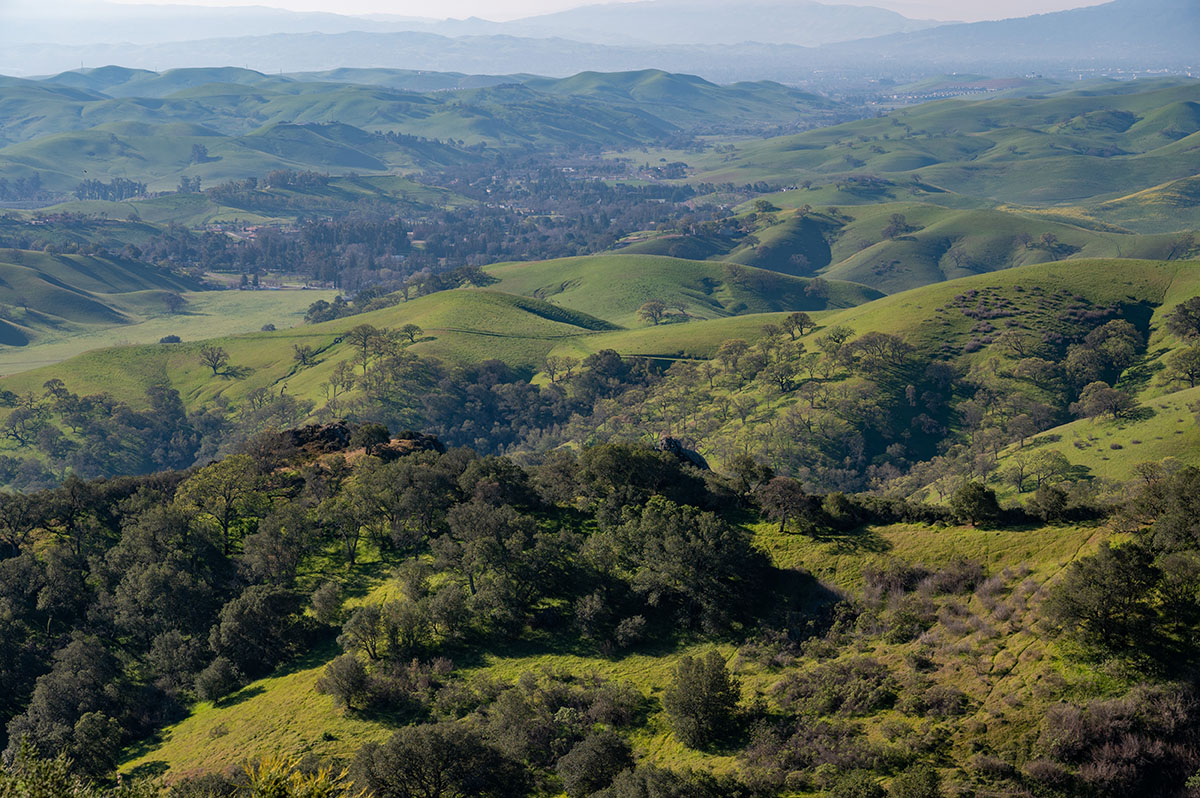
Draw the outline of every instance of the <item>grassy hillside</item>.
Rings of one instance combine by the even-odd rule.
[[[171,314],[156,291],[106,296],[107,300],[124,314],[124,322],[115,326],[88,325],[42,330],[36,339],[24,346],[0,346],[0,374],[8,375],[52,365],[90,351],[124,346],[154,344],[167,335],[176,335],[187,342],[256,331],[266,324],[273,324],[280,330],[300,325],[308,306],[319,299],[331,300],[336,292],[320,290],[240,291],[218,291],[186,292],[181,294],[186,303],[180,311]]]
[[[1134,418],[1115,421],[1107,419],[1080,419],[1039,434],[1024,446],[1008,448],[998,460],[997,473],[1012,467],[1017,459],[1034,457],[1046,451],[1060,452],[1071,464],[1086,468],[1088,476],[1115,484],[1127,482],[1138,477],[1136,466],[1169,460],[1182,465],[1200,466],[1200,428],[1196,416],[1200,393],[1199,388],[1180,390],[1143,402],[1143,412]],[[1016,489],[998,481],[999,492],[1009,498],[1017,497]]]
[[[1200,177],[1188,177],[1097,204],[1090,209],[1098,217],[1132,228],[1153,232],[1167,232],[1180,229],[1200,229]]]
[[[177,388],[190,408],[221,398],[236,403],[260,389],[324,403],[323,388],[341,362],[351,360],[355,351],[340,339],[360,323],[393,330],[413,323],[424,331],[415,343],[404,344],[414,353],[464,365],[495,359],[532,376],[550,353],[584,356],[605,349],[664,358],[709,358],[727,338],[757,339],[763,325],[785,310],[837,308],[868,301],[875,293],[850,283],[828,282],[821,297],[807,291],[810,281],[734,265],[626,255],[612,256],[500,265],[489,270],[500,281],[490,288],[440,292],[384,309],[319,324],[294,327],[306,304],[328,295],[310,291],[219,292],[187,295],[189,303],[180,314],[130,312],[129,324],[105,333],[92,327],[90,336],[63,333],[46,339],[43,346],[4,352],[5,388],[18,393],[35,392],[51,377],[61,377],[71,390],[82,394],[106,392],[139,407],[149,386],[163,381]],[[649,298],[685,303],[687,318],[657,326],[637,317],[637,308]],[[199,360],[200,347],[207,344],[226,348],[235,375],[214,376]],[[308,346],[318,351],[314,365],[300,369],[294,360],[294,346]],[[168,333],[181,336],[182,344],[155,343]],[[276,333],[256,331],[268,321],[280,328]]]
[[[1027,437],[1057,443],[1073,465],[1089,466],[1091,476],[1130,478],[1133,464],[1170,458],[1200,466],[1191,396],[1156,378],[1165,358],[1182,344],[1162,330],[1163,318],[1179,301],[1200,294],[1200,262],[1083,259],[1026,266],[924,286],[847,309],[819,314],[816,331],[795,342],[786,334],[765,335],[760,324],[771,316],[755,316],[614,333],[564,343],[555,353],[578,355],[603,342],[666,358],[713,357],[723,338],[750,341],[741,366],[727,353],[702,368],[683,362],[644,396],[631,397],[629,407],[604,433],[646,442],[664,434],[682,438],[718,466],[729,467],[735,456],[751,451],[780,470],[810,480],[814,488],[862,490],[869,484],[864,474],[879,473],[873,486],[907,496],[949,473],[998,480],[1009,463],[1013,418],[1030,411],[1042,419]],[[1135,350],[1120,368],[1073,379],[1062,369],[1071,347],[1083,347],[1086,336],[1111,320],[1134,332]],[[1074,421],[1072,406],[1085,384],[1101,379],[1118,387],[1143,406],[1120,421]],[[892,336],[903,345],[872,366],[871,356],[829,338],[838,329],[842,342]],[[1046,362],[1058,377],[1032,376],[1018,368],[1025,358],[1022,368]],[[1007,348],[1012,340],[1036,342],[1037,355]],[[571,433],[577,442],[597,433],[585,422]],[[695,343],[673,334],[675,328],[700,334]],[[857,462],[851,459],[856,446],[866,450]],[[895,471],[876,469],[892,460]]]
[[[652,69],[625,73],[586,72],[564,79],[533,79],[525,81],[525,85],[555,95],[602,101],[616,106],[650,108],[655,115],[682,128],[713,128],[792,123],[798,116],[811,115],[813,111],[833,109],[837,104],[829,99],[769,81],[740,83],[722,87],[695,76],[674,74]]]
[[[1034,265],[932,285],[890,296],[864,306],[847,310],[823,319],[823,325],[848,325],[859,332],[878,331],[902,335],[921,349],[954,351],[962,346],[978,322],[968,316],[948,312],[945,308],[970,292],[992,291],[1016,303],[1013,309],[1018,319],[1038,305],[1037,294],[1065,291],[1072,296],[1080,296],[1097,305],[1118,304],[1143,305],[1147,308],[1144,319],[1151,319],[1150,308],[1160,306],[1170,298],[1200,287],[1200,262],[1177,262],[1098,260],[1081,260]]]
[[[1195,112],[1200,90],[1194,82],[1125,93],[1091,90],[1040,97],[942,100],[900,110],[883,117],[858,121],[784,137],[740,144],[735,151],[682,157],[697,169],[689,179],[736,183],[767,181],[776,184],[868,175],[899,181],[913,180],[957,194],[1000,202],[1043,206],[1108,200],[1193,175],[1195,168],[1195,137],[1200,130]]]
[[[821,273],[827,277],[861,282],[891,293],[924,284],[1029,264],[1059,261],[1069,258],[1165,258],[1176,236],[1128,235],[1084,227],[1053,219],[1013,212],[976,210],[947,210],[936,206],[886,203],[848,210],[851,220],[838,231],[829,267]],[[891,238],[884,234],[893,215],[901,214],[913,229]]]
[[[787,274],[822,277],[864,285],[890,294],[933,283],[1021,266],[1080,258],[1178,258],[1191,252],[1178,233],[1138,234],[1104,223],[1072,209],[1038,210],[1019,208],[974,209],[945,207],[934,197],[919,191],[924,201],[896,201],[899,195],[893,182],[843,182],[846,191],[871,191],[874,200],[846,206],[821,207],[805,202],[809,195],[829,197],[825,189],[791,191],[767,196],[735,209],[736,233],[715,228],[713,234],[658,233],[620,251],[650,254],[688,252],[693,257],[734,262]],[[765,212],[757,209],[763,204],[776,210]]]
[[[623,355],[650,357],[663,360],[705,360],[713,358],[717,350],[724,341],[732,339],[755,340],[763,335],[762,327],[767,324],[779,324],[787,314],[782,313],[762,313],[695,321],[684,324],[666,324],[572,338],[556,346],[551,354],[581,358],[609,348]]]
[[[0,342],[6,346],[23,346],[34,340],[59,332],[80,332],[132,322],[129,310],[162,302],[167,294],[196,287],[196,283],[136,261],[75,255],[58,255],[20,250],[2,250],[0,254],[0,314],[3,332]]]
[[[636,313],[643,303],[654,298],[663,301],[680,320],[719,318],[734,315],[792,310],[820,310],[858,305],[879,295],[862,286],[840,282],[828,284],[827,297],[810,291],[811,281],[753,269],[735,268],[727,264],[700,262],[673,258],[619,254],[529,263],[501,264],[487,268],[487,272],[500,280],[495,289],[538,298],[597,316],[627,327],[650,325]]]
[[[89,352],[62,364],[7,377],[2,383],[15,391],[36,390],[53,375],[63,378],[73,392],[88,393],[104,391],[136,405],[142,402],[146,388],[163,380],[176,387],[190,406],[221,397],[236,401],[257,389],[285,390],[292,395],[318,399],[336,364],[353,356],[350,346],[340,340],[354,326],[365,324],[395,329],[410,323],[419,325],[425,333],[412,347],[413,352],[469,364],[493,358],[532,373],[548,353],[562,341],[613,327],[600,320],[537,300],[489,291],[447,291],[381,310],[324,323],[271,332],[260,332],[166,345],[119,347]],[[198,359],[203,344],[221,346],[229,352],[231,364],[240,370],[238,377],[215,376]],[[293,356],[293,345],[310,346],[320,351],[314,366],[299,370]],[[320,297],[303,292],[310,301]]]
[[[531,79],[521,82],[480,81],[456,91],[412,91],[380,74],[367,82],[275,76],[237,68],[172,70],[163,74],[115,68],[42,81],[17,79],[0,86],[0,174],[18,177],[38,173],[49,190],[68,191],[82,178],[134,177],[159,191],[174,186],[182,175],[215,183],[279,169],[317,169],[341,174],[417,170],[477,160],[481,152],[437,143],[447,141],[492,147],[630,147],[656,142],[681,133],[756,129],[822,118],[838,107],[835,102],[769,82],[722,87],[697,78],[652,71],[607,75],[588,73],[562,81]],[[206,147],[207,157],[193,158],[194,147]],[[409,138],[386,137],[379,133],[402,133]]]

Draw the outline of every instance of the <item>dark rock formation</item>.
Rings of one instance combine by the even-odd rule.
[[[697,452],[688,448],[680,441],[672,437],[662,437],[655,446],[655,449],[672,455],[682,462],[703,470],[711,470],[705,458]]]

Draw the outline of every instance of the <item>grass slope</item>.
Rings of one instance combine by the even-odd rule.
[[[831,181],[865,175],[903,183],[917,180],[928,187],[996,202],[1044,206],[1105,201],[1196,174],[1196,144],[1200,126],[1195,107],[1200,99],[1200,83],[1192,82],[1149,84],[1140,91],[1092,90],[1056,94],[1052,96],[944,100],[899,110],[888,115],[740,145],[734,153],[723,151],[679,157],[695,168],[690,180],[720,183]]]
[[[830,284],[827,298],[806,293],[811,281],[751,268],[733,268],[725,264],[646,255],[616,254],[527,263],[510,263],[488,267],[487,272],[501,281],[494,287],[507,292],[537,297],[561,306],[576,309],[627,327],[648,326],[636,313],[644,302],[657,298],[673,309],[682,304],[689,318],[708,319],[744,314],[794,310],[819,310],[860,304],[879,295],[863,286],[840,283]]]
[[[353,352],[340,338],[359,323],[394,329],[413,322],[425,332],[412,348],[417,353],[466,364],[494,358],[532,373],[558,343],[612,327],[600,320],[533,299],[488,291],[449,291],[422,297],[404,304],[338,320],[286,330],[214,337],[202,343],[224,347],[229,352],[231,364],[241,370],[239,377],[215,376],[198,361],[201,342],[121,347],[93,351],[59,364],[13,375],[0,382],[12,391],[36,390],[51,377],[61,377],[71,390],[81,393],[106,392],[137,405],[150,385],[165,381],[177,388],[189,407],[221,397],[237,400],[259,387],[317,400],[337,363],[351,359]],[[308,345],[320,351],[316,364],[303,370],[297,369],[293,356],[293,345]],[[306,292],[310,301],[318,297]]]
[[[153,344],[168,335],[177,335],[187,341],[252,332],[269,323],[282,330],[302,324],[305,311],[311,303],[319,299],[331,300],[337,292],[284,290],[280,291],[207,291],[182,294],[187,303],[181,312],[169,314],[156,291],[107,297],[130,322],[116,326],[47,330],[27,346],[0,346],[0,375],[10,375],[55,364],[93,350],[124,346]]]
[[[874,330],[901,335],[918,348],[957,347],[977,322],[965,316],[939,313],[939,309],[967,291],[993,288],[1007,294],[1029,293],[1034,287],[1052,293],[1063,289],[1085,297],[1097,305],[1133,303],[1160,306],[1171,297],[1194,286],[1200,274],[1200,263],[1194,261],[1178,262],[1082,259],[1044,264],[1036,264],[931,285],[889,296],[875,302],[827,316],[822,323],[847,325],[861,333]]]
[[[896,183],[864,179],[837,183],[841,187],[780,192],[738,207],[734,215],[744,232],[735,235],[657,233],[621,251],[644,254],[687,253],[687,257],[734,262],[788,274],[811,275],[851,282],[894,293],[932,283],[1025,265],[1075,258],[1122,258],[1161,259],[1185,256],[1178,233],[1139,234],[1100,221],[1081,208],[1034,209],[1017,207],[977,208],[949,207],[927,191],[911,190],[924,201],[902,200]],[[814,208],[806,199],[811,195],[828,197],[830,190],[865,193],[858,204]],[[908,230],[893,231],[891,220],[903,216]],[[763,201],[776,210],[761,212],[756,208]]]
[[[1185,465],[1200,466],[1200,426],[1191,407],[1200,401],[1200,387],[1172,393],[1144,402],[1142,416],[1114,421],[1107,419],[1081,419],[1044,432],[1029,441],[1025,447],[1012,447],[1001,456],[998,467],[1002,472],[1016,457],[1044,451],[1059,451],[1074,465],[1087,467],[1089,476],[1113,482],[1125,482],[1136,478],[1135,466],[1149,462],[1157,463],[1169,458]],[[1013,497],[1016,490],[1006,485],[999,492]]]
[[[4,323],[0,336],[0,345],[20,347],[34,341],[64,334],[78,334],[136,321],[139,309],[162,303],[166,294],[196,288],[196,283],[133,260],[75,255],[56,255],[26,250],[1,250],[0,255],[0,318]]]

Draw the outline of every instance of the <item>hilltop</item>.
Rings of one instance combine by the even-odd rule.
[[[880,295],[861,286],[844,282],[817,284],[813,281],[727,263],[708,263],[663,257],[618,254],[539,262],[499,264],[487,268],[487,273],[499,280],[495,289],[530,296],[597,316],[627,327],[646,325],[645,319],[638,318],[638,310],[647,300],[660,300],[669,308],[672,322],[794,310],[823,310],[862,304]]]

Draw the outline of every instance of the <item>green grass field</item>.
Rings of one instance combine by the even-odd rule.
[[[1146,302],[1157,306],[1163,303],[1174,304],[1170,298],[1193,289],[1200,277],[1200,261],[1175,262],[1120,260],[1072,260],[1047,264],[1037,264],[931,285],[889,296],[871,303],[830,315],[823,320],[829,325],[844,324],[860,332],[875,330],[901,335],[919,347],[945,344],[950,336],[965,334],[974,323],[971,319],[938,318],[937,311],[965,291],[992,288],[1006,293],[1029,293],[1034,287],[1049,293],[1065,289],[1086,297],[1095,304]]]
[[[654,326],[596,334],[574,338],[559,345],[553,350],[553,354],[581,358],[605,349],[611,349],[623,355],[643,356],[664,359],[711,359],[723,341],[737,338],[753,341],[763,335],[762,326],[771,323],[779,324],[787,313],[766,313]],[[822,314],[810,314],[815,318]]]
[[[1001,456],[998,468],[1003,471],[1016,456],[1048,450],[1060,452],[1074,465],[1087,467],[1089,476],[1113,483],[1122,483],[1137,478],[1135,467],[1144,463],[1158,463],[1168,459],[1183,465],[1200,466],[1200,429],[1193,406],[1200,401],[1200,386],[1143,400],[1142,416],[1134,419],[1080,419],[1041,433],[1023,447],[1011,447]],[[1015,488],[1003,484],[998,492],[1009,499],[1016,496]]]
[[[321,290],[280,290],[276,291],[209,291],[182,293],[187,303],[182,311],[174,314],[167,312],[160,299],[141,295],[117,295],[110,298],[114,306],[123,310],[134,323],[74,330],[49,331],[27,346],[0,346],[0,374],[9,375],[51,365],[93,350],[156,343],[165,336],[177,335],[186,342],[258,331],[264,324],[273,324],[280,330],[301,325],[308,306],[319,299],[331,300],[337,292]]]

